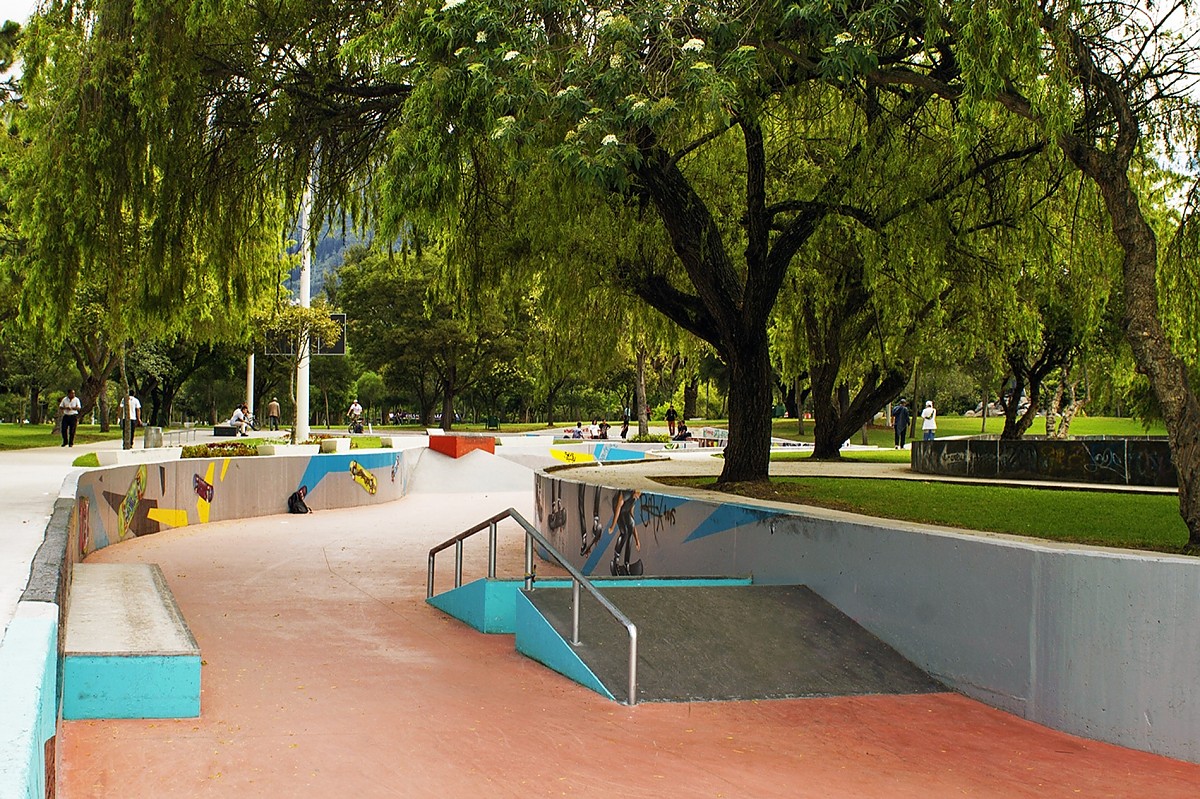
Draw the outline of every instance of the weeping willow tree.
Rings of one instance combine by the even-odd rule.
[[[1002,111],[1032,122],[1051,136],[1065,159],[1094,185],[1103,202],[1112,238],[1120,252],[1123,326],[1139,370],[1147,376],[1162,411],[1179,480],[1180,511],[1189,529],[1188,552],[1200,552],[1200,398],[1189,376],[1196,363],[1198,289],[1194,203],[1187,205],[1177,239],[1158,226],[1138,177],[1163,153],[1194,161],[1200,118],[1194,63],[1198,33],[1187,1],[1157,6],[1098,0],[1063,2],[1022,1],[1009,3],[954,3],[928,7],[926,35],[930,47],[951,57],[954,68],[940,74],[915,63],[881,77],[897,85],[921,86],[957,103],[965,119],[987,119]],[[1179,246],[1161,247],[1162,240]]]

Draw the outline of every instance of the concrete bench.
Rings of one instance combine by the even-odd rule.
[[[121,718],[179,718],[200,716],[201,661],[199,649],[157,564],[76,564],[73,568],[67,616],[63,666],[63,719]]]
[[[215,425],[213,428],[213,433],[214,437],[233,437],[237,435],[237,430],[233,426],[227,425]]]

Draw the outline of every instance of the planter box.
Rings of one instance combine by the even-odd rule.
[[[96,452],[97,458],[100,466],[111,466],[128,464],[178,460],[182,453],[182,447],[160,447],[148,449],[112,450],[100,450]]]
[[[293,455],[292,456],[300,455],[311,456],[320,453],[320,446],[316,444],[302,444],[298,445],[284,444],[261,444],[257,447],[257,451],[260,456]]]
[[[321,441],[319,445],[321,453],[348,453],[351,448],[351,439],[347,438],[335,438],[333,439],[325,439]]]

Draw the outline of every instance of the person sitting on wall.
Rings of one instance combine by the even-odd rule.
[[[243,403],[235,408],[227,424],[235,429],[236,434],[242,436],[248,436],[249,424],[247,406]]]
[[[671,439],[675,441],[686,441],[691,438],[691,434],[687,427],[686,423],[680,420],[678,427],[677,434]]]
[[[582,428],[581,421],[579,421],[576,426],[571,432],[571,439],[583,439],[583,432]]]

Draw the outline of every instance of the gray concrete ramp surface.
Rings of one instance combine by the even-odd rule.
[[[415,469],[409,489],[409,493],[438,494],[471,494],[506,493],[524,491],[532,493],[534,485],[534,472],[529,468],[481,450],[474,450],[458,458],[453,458],[431,450],[427,450],[422,453]]]
[[[942,686],[806,586],[733,586],[729,587],[637,587],[606,589],[604,593],[638,628],[638,701],[748,700],[883,694],[915,694],[945,691]],[[575,651],[618,700],[626,699],[628,640],[625,630],[594,601],[585,597],[581,606],[581,643]],[[566,640],[571,636],[570,589],[536,589],[526,595]]]

